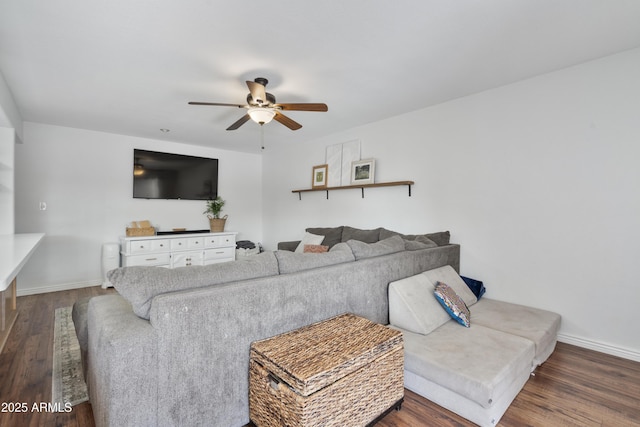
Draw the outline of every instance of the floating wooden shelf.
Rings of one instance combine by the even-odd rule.
[[[362,194],[362,198],[364,198],[364,192],[365,188],[383,187],[396,186],[408,186],[408,194],[411,198],[411,186],[414,185],[414,181],[397,181],[393,182],[389,182],[369,184],[328,187],[323,188],[303,189],[292,190],[292,193],[298,193],[300,201],[302,192],[310,192],[325,191],[327,200],[329,197],[329,191],[351,189],[361,189]]]

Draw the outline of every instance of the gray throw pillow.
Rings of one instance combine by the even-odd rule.
[[[393,231],[382,228],[380,231],[380,240],[386,239],[386,238],[397,235],[401,237],[406,240],[415,240],[421,237],[427,238],[434,242],[438,246],[442,246],[450,244],[450,232],[446,231],[433,233],[421,234],[413,234],[407,235],[403,234]]]
[[[394,253],[404,251],[405,249],[405,242],[400,236],[394,236],[375,243],[367,243],[356,240],[349,240],[347,243],[351,248],[356,259],[357,260]]]
[[[350,240],[355,240],[368,243],[374,243],[380,240],[380,232],[381,228],[374,229],[370,230],[364,230],[351,227],[347,226],[344,226],[342,234],[342,242],[346,242]]]
[[[276,251],[275,253],[278,263],[280,274],[286,274],[342,263],[355,261],[354,255],[350,247],[345,243],[340,243],[333,246],[328,252],[320,253],[298,253],[286,251]]]
[[[404,240],[405,244],[405,249],[410,251],[424,249],[433,248],[439,246],[435,242],[423,236],[419,236],[414,240]]]
[[[308,228],[304,231],[317,235],[321,235],[325,236],[322,244],[326,246],[332,247],[336,244],[341,242],[343,230],[343,225],[338,227],[324,227]]]

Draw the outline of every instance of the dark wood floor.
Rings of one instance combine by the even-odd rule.
[[[640,363],[619,358],[565,344],[559,343],[557,349],[548,361],[535,372],[501,420],[500,426],[640,426]],[[51,397],[51,384],[54,310],[69,305],[81,297],[114,291],[95,287],[18,298],[19,315],[0,358],[0,427],[43,426],[67,426],[90,427],[94,425],[90,403],[76,405],[70,413],[33,412],[33,403],[49,402]],[[394,411],[376,425],[382,427],[449,426],[474,426],[469,422],[407,390],[401,412]],[[26,413],[6,412],[10,404],[24,404],[29,408]]]

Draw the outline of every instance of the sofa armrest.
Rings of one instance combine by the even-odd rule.
[[[280,250],[295,251],[295,250],[301,241],[299,240],[297,241],[291,241],[279,242],[276,249]]]
[[[90,298],[87,313],[88,337],[88,372],[87,384],[96,426],[135,425],[159,425],[156,419],[157,409],[157,359],[158,347],[156,334],[149,321],[142,319],[134,314],[129,303],[117,293]],[[135,401],[135,410],[121,410],[129,406]]]

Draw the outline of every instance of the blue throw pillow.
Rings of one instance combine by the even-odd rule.
[[[436,282],[436,286],[434,292],[435,297],[442,306],[452,318],[465,327],[470,327],[470,312],[465,302],[456,293],[452,288],[445,284],[440,282]]]
[[[484,286],[482,281],[480,281],[466,277],[462,276],[461,277],[463,280],[473,293],[476,296],[477,300],[481,300],[480,299],[485,292],[486,290]]]

